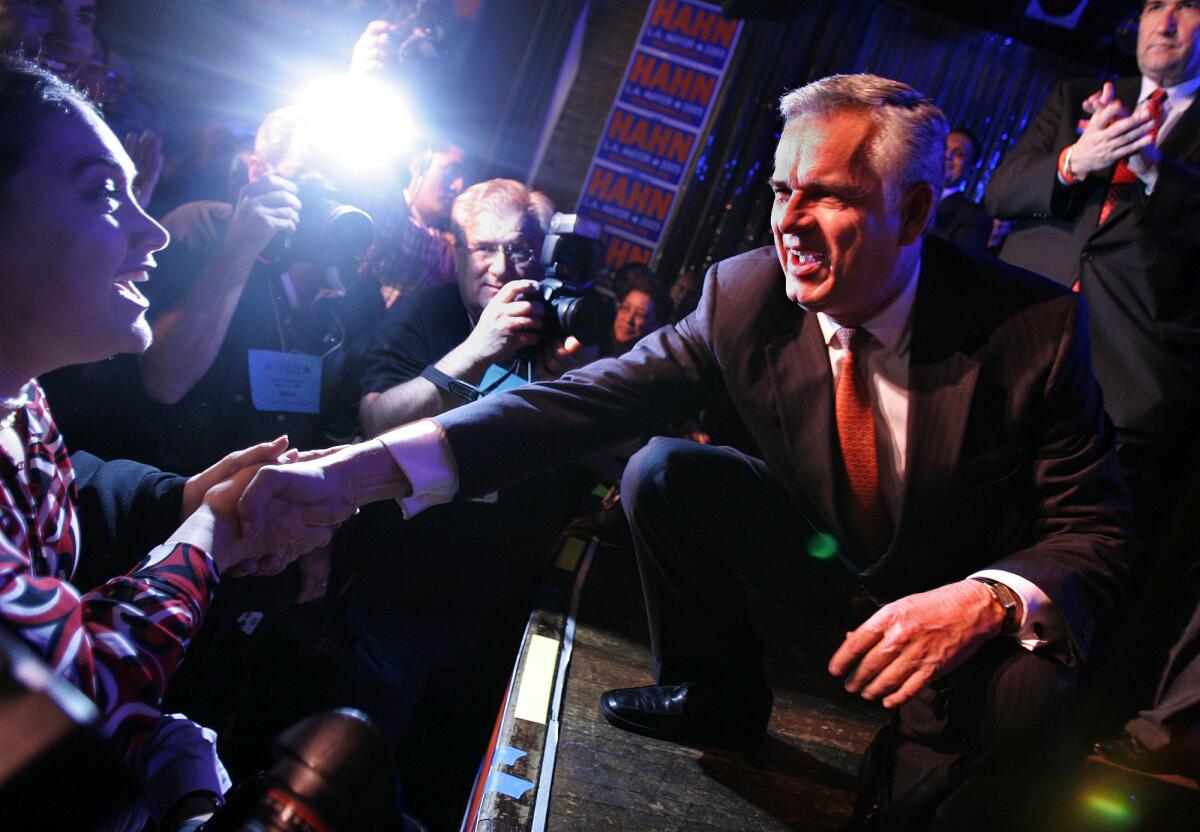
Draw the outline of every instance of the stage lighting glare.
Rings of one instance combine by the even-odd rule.
[[[807,551],[810,556],[820,560],[827,560],[834,557],[837,553],[838,549],[838,545],[836,539],[830,535],[822,533],[815,533],[809,537],[807,544]]]
[[[1123,802],[1121,798],[1109,794],[1094,793],[1085,795],[1085,804],[1090,814],[1095,820],[1107,822],[1113,828],[1124,828],[1129,827],[1135,823],[1137,819],[1130,807]]]
[[[412,152],[414,133],[411,113],[404,97],[394,86],[376,79],[342,75],[321,80],[313,84],[301,98],[301,104],[309,113],[314,133],[314,146],[319,154],[333,161],[338,168],[352,174],[367,174],[384,171]]]

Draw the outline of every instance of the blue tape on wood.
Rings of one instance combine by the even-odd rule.
[[[526,752],[520,750],[509,746],[503,746],[498,749],[497,754],[498,761],[501,766],[510,766],[526,756]]]
[[[534,786],[533,782],[502,772],[493,772],[488,779],[484,793],[497,792],[513,799],[520,799]]]

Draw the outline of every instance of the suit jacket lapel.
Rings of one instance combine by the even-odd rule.
[[[1160,147],[1164,155],[1183,160],[1192,158],[1200,149],[1200,105],[1195,100],[1179,118],[1171,130],[1164,138]]]
[[[794,327],[766,347],[768,371],[775,399],[777,412],[799,482],[812,506],[823,515],[826,527],[837,537],[844,539],[835,504],[835,461],[836,457],[832,375],[827,350],[816,315],[804,312],[798,332]]]
[[[909,417],[904,498],[895,541],[901,541],[908,525],[922,508],[928,508],[926,496],[933,487],[950,481],[958,462],[980,364],[959,350],[978,328],[970,302],[952,276],[944,275],[936,256],[927,245],[914,306],[909,369]]]

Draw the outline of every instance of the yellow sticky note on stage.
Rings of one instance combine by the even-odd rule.
[[[569,572],[575,571],[586,548],[586,543],[583,539],[575,537],[568,537],[561,547],[554,565],[559,569]]]
[[[549,702],[553,687],[560,642],[556,639],[538,635],[531,635],[525,663],[523,667],[516,700],[515,717],[545,725],[547,721]]]

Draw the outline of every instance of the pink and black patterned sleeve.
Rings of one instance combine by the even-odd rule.
[[[116,738],[128,751],[134,751],[145,741],[158,721],[161,698],[211,600],[217,577],[209,554],[189,544],[162,545],[153,550],[135,569],[82,596],[70,583],[59,578],[33,575],[29,557],[0,535],[0,620],[45,658],[52,670],[74,684],[97,703],[102,715],[102,734]]]

